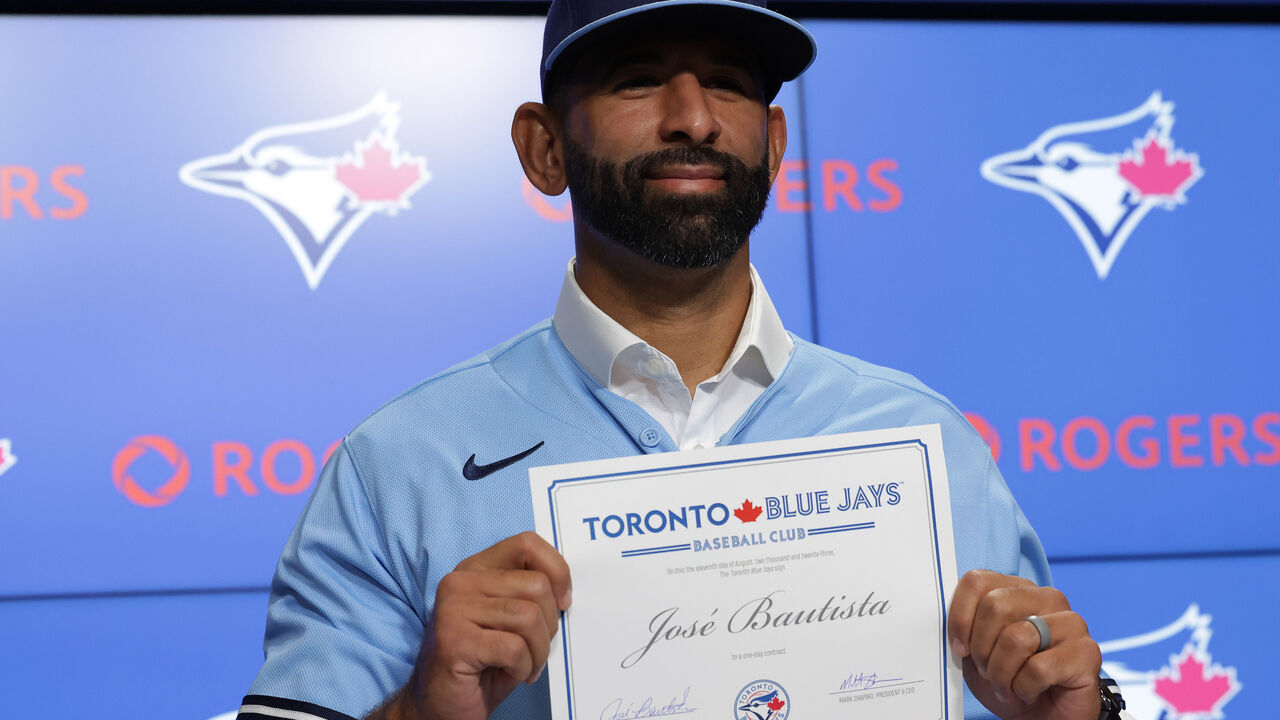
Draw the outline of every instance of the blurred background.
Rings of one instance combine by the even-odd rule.
[[[543,3],[351,3],[332,4],[58,5],[0,10],[0,210],[0,717],[210,719],[235,710],[259,666],[268,587],[275,561],[329,451],[350,428],[398,392],[550,316],[572,246],[567,197],[544,198],[525,183],[508,136],[513,108],[537,96]],[[956,402],[980,431],[1050,554],[1056,582],[1087,619],[1138,720],[1198,720],[1273,717],[1261,683],[1280,669],[1270,645],[1280,634],[1269,600],[1280,588],[1280,382],[1277,378],[1280,256],[1280,33],[1275,4],[842,2],[772,3],[803,20],[819,41],[818,61],[778,97],[789,118],[791,144],[751,253],[787,326],[801,337],[914,374]]]

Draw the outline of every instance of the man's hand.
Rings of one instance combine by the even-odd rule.
[[[968,571],[958,584],[949,614],[949,634],[953,652],[963,659],[964,679],[977,698],[996,715],[1007,720],[1097,720],[1100,710],[1098,679],[1102,656],[1083,619],[1071,610],[1064,594],[1053,588],[1040,588],[1029,580],[982,570]],[[1036,628],[1024,619],[1032,614],[1044,618],[1050,630],[1051,646],[1039,653],[1040,636]]]
[[[384,709],[384,717],[420,720],[484,720],[519,684],[536,682],[546,665],[551,641],[558,628],[559,611],[567,609],[572,601],[569,569],[562,556],[542,538],[530,531],[502,541],[464,560],[438,584],[433,619],[424,640],[413,678]]]

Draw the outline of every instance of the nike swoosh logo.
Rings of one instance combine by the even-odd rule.
[[[480,465],[475,463],[475,453],[469,457],[463,468],[463,475],[467,480],[474,481],[479,480],[495,472],[503,469],[527,457],[542,447],[546,443],[543,441],[524,451],[490,464]]]

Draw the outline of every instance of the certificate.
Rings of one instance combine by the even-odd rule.
[[[957,582],[949,494],[939,426],[931,425],[542,467],[529,470],[537,531],[563,554],[572,572],[574,602],[562,618],[547,667],[554,720],[617,720],[669,716],[723,720],[765,720],[857,718],[928,720],[962,718],[962,677],[946,641],[946,607]]]

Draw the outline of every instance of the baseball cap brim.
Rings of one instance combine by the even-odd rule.
[[[743,48],[760,60],[768,99],[772,100],[781,84],[798,76],[811,65],[816,55],[816,43],[812,35],[796,21],[763,7],[733,0],[662,0],[615,12],[585,25],[567,36],[548,52],[542,68],[542,90],[545,98],[549,89],[548,82],[559,62],[589,46],[622,39],[628,34],[654,27],[696,25],[708,28],[712,32],[738,40]]]

